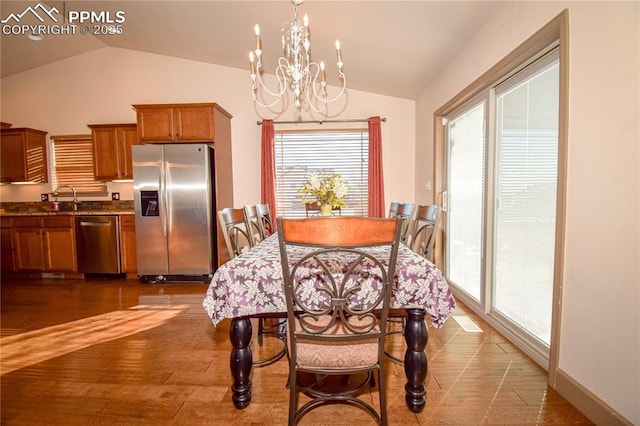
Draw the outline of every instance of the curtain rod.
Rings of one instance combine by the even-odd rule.
[[[297,121],[274,121],[273,124],[305,124],[316,123],[321,125],[325,123],[347,123],[364,122],[368,122],[370,119],[343,119],[341,120],[319,120]],[[385,118],[381,118],[382,123],[388,120]],[[262,125],[262,121],[257,121],[257,125]]]

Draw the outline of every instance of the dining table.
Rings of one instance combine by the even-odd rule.
[[[251,318],[266,314],[282,314],[287,312],[278,237],[277,232],[247,251],[223,264],[215,271],[203,301],[203,307],[215,326],[225,319],[231,319],[229,335],[232,346],[230,358],[230,368],[233,379],[232,398],[234,406],[240,410],[250,404],[252,388],[250,379],[253,361],[250,345],[252,337]],[[438,268],[427,259],[413,251],[404,244],[400,244],[398,254],[391,300],[391,309],[402,309],[406,310],[405,331],[406,350],[404,357],[404,369],[407,381],[405,388],[405,400],[409,409],[414,412],[422,412],[426,403],[426,391],[425,384],[428,368],[428,362],[425,350],[428,339],[427,313],[434,328],[441,328],[455,308],[455,302],[447,282]]]

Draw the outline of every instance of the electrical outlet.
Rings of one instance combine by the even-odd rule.
[[[112,192],[112,200],[115,201],[120,200],[120,193],[118,192]]]
[[[45,193],[42,193],[41,196],[41,201],[44,202],[48,202],[49,200],[49,194]]]

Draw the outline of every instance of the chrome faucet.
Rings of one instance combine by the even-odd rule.
[[[54,192],[54,196],[57,198],[59,194],[60,189],[64,188],[68,188],[72,191],[73,201],[73,209],[76,211],[80,202],[77,197],[77,192],[75,188],[69,185],[61,185],[56,188]]]

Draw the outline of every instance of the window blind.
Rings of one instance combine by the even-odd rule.
[[[275,132],[276,179],[276,190],[278,213],[284,217],[306,217],[306,209],[301,199],[303,195],[298,192],[306,180],[308,173],[339,173],[348,183],[350,188],[345,200],[347,206],[341,209],[341,215],[351,215],[366,216],[368,201],[368,130],[314,131],[289,132]]]
[[[94,172],[93,149],[91,135],[79,135],[77,136],[52,136],[53,146],[53,166],[52,181],[54,189],[61,185],[69,185],[75,188],[78,195],[104,196],[108,194],[106,183],[95,180]]]

